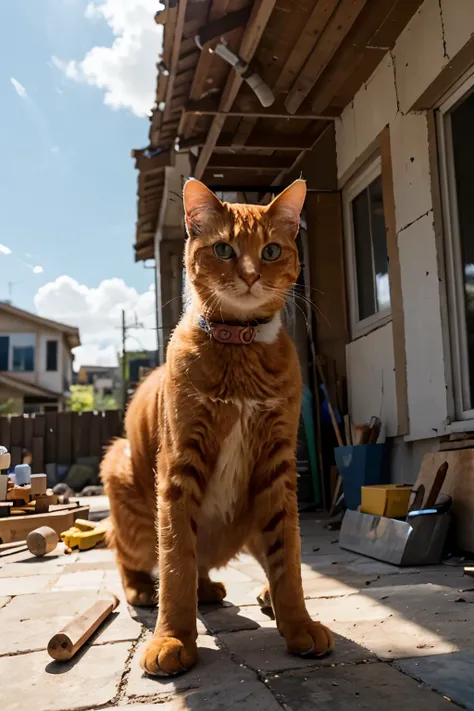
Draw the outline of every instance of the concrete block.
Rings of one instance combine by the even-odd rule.
[[[422,439],[436,436],[447,417],[447,402],[442,330],[440,291],[436,242],[433,221],[433,212],[429,213],[398,234],[399,249],[403,298],[405,306],[405,336],[407,360],[407,376],[410,434],[412,439]]]
[[[474,3],[470,0],[440,0],[441,4],[442,16],[444,28],[444,35],[446,46],[446,52],[451,60],[464,46],[474,33]]]
[[[384,127],[392,122],[397,112],[397,97],[396,93],[394,68],[391,56],[388,52],[366,83],[359,89],[354,98],[355,139],[357,156],[361,155],[378,136]]]
[[[407,113],[437,76],[448,61],[444,53],[442,24],[439,0],[425,0],[398,38],[393,53],[395,64],[396,85],[400,111]]]
[[[28,654],[21,657],[22,663],[18,663],[18,656],[4,657],[0,658],[0,678],[9,681],[2,688],[2,707],[11,711],[24,711],[27,707],[39,711],[59,711],[66,708],[71,710],[103,705],[111,701],[115,696],[129,652],[129,643],[116,644],[85,648],[69,662],[63,663],[54,662],[45,651]],[[27,670],[27,683],[25,683],[25,670]]]
[[[396,226],[397,232],[405,228],[432,208],[431,181],[429,158],[428,127],[427,119],[425,114],[398,114],[391,126],[390,132],[396,218]]]
[[[419,685],[388,665],[378,663],[354,666],[339,666],[322,669],[310,674],[303,672],[294,672],[266,678],[268,685],[284,708],[290,711],[328,711],[352,709],[386,709],[386,711],[398,711],[401,707],[406,711],[417,711],[424,707],[434,711],[452,711],[452,705],[430,690]]]
[[[336,139],[337,167],[337,174],[339,178],[348,170],[357,157],[356,142],[355,111],[353,103],[351,103],[344,110],[340,118],[335,121]]]

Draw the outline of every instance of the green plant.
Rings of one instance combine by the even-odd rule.
[[[94,410],[94,397],[93,386],[85,385],[72,385],[70,389],[71,397],[69,402],[71,411],[78,412],[90,411]]]

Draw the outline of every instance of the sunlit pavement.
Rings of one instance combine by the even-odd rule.
[[[155,612],[127,608],[111,552],[103,548],[66,556],[61,549],[39,561],[26,553],[0,559],[0,677],[2,681],[2,708],[6,711],[57,711],[114,708],[180,710],[297,711],[367,709],[418,711],[423,706],[431,711],[463,707],[474,710],[474,580],[463,576],[463,567],[445,566],[399,569],[340,550],[337,533],[326,530],[313,514],[302,517],[303,578],[308,607],[313,618],[330,626],[337,636],[335,654],[319,661],[288,656],[273,621],[261,613],[255,598],[263,582],[263,573],[251,557],[243,556],[225,570],[215,572],[213,578],[227,584],[228,602],[223,606],[199,610],[200,663],[190,673],[170,680],[145,677],[137,664],[141,648],[154,626]],[[46,653],[47,640],[75,615],[85,609],[105,591],[114,592],[122,601],[117,611],[75,658],[65,664],[54,663]]]

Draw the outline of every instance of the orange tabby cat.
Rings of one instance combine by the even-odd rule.
[[[127,599],[132,604],[151,604],[154,588],[150,573],[156,563],[155,525],[158,532],[159,586],[159,616],[154,636],[144,650],[140,664],[148,674],[176,674],[191,668],[197,659],[196,601],[217,602],[227,595],[223,584],[210,581],[209,570],[223,566],[243,549],[254,555],[266,572],[278,628],[291,654],[323,655],[333,647],[333,636],[327,628],[311,619],[306,609],[302,589],[297,499],[296,445],[302,389],[299,362],[292,342],[282,327],[280,313],[286,293],[298,277],[299,265],[295,239],[306,192],[305,181],[296,181],[268,206],[232,205],[223,203],[201,183],[191,179],[183,188],[187,235],[185,258],[190,305],[171,338],[165,366],[155,371],[137,390],[126,415],[127,440],[117,440],[105,457],[101,473],[110,499],[114,543]],[[155,484],[158,495],[157,512],[154,493]]]

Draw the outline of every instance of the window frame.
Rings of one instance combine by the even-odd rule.
[[[35,357],[36,359],[35,346],[33,345],[18,345],[12,344],[12,359],[11,363],[12,367],[11,372],[18,373],[35,373]],[[31,349],[32,353],[32,369],[20,368],[15,368],[15,351],[25,351]],[[23,358],[23,365],[25,361],[25,358]]]
[[[359,307],[355,241],[355,235],[353,219],[352,201],[375,180],[382,175],[382,169],[381,156],[377,155],[359,172],[348,181],[342,191],[342,199],[344,238],[346,249],[346,266],[351,336],[354,340],[375,330],[390,322],[392,317],[391,306],[363,319],[359,319]]]
[[[452,135],[451,114],[457,108],[474,92],[474,67],[455,84],[436,110],[437,135],[444,241],[444,247],[448,309],[448,322],[450,338],[451,362],[451,371],[454,401],[454,421],[474,421],[474,401],[468,407],[466,403],[471,400],[469,377],[469,365],[465,311],[464,306],[464,276],[462,266],[461,242]]]

